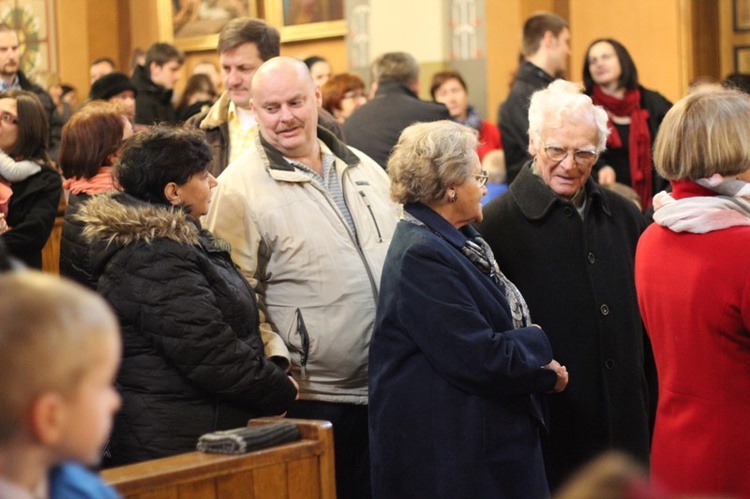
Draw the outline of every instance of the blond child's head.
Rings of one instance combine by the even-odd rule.
[[[0,408],[0,454],[4,449],[32,448],[52,465],[65,460],[74,460],[89,464],[97,463],[101,448],[111,428],[112,417],[120,405],[120,398],[114,388],[113,383],[120,357],[121,346],[116,319],[104,300],[94,293],[72,282],[33,271],[25,271],[0,275]]]

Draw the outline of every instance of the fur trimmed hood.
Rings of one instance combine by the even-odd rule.
[[[207,130],[219,127],[228,122],[228,117],[229,107],[231,100],[227,91],[225,91],[208,111],[204,119],[200,120],[199,128],[203,130]]]
[[[144,202],[124,193],[95,195],[80,207],[75,219],[84,224],[82,236],[89,243],[103,241],[109,244],[126,245],[140,241],[149,243],[158,238],[167,238],[182,244],[195,245],[200,243],[199,230],[195,223],[191,222],[180,209]]]

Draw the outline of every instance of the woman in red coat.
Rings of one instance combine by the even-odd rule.
[[[652,478],[674,494],[750,497],[750,432],[747,427],[750,416],[750,227],[750,131],[750,97],[734,91],[692,94],[679,101],[665,117],[655,143],[654,162],[659,173],[672,182],[673,194],[659,193],[654,199],[654,222],[643,234],[637,247],[635,276],[641,313],[652,343],[659,379],[659,400],[652,446]]]

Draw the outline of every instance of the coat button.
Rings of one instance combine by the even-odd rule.
[[[563,208],[563,214],[567,217],[571,217],[573,213],[573,209],[571,207],[567,206]]]
[[[602,315],[608,315],[610,311],[608,305],[604,304],[603,303],[600,307],[600,311]]]
[[[611,359],[606,359],[604,364],[606,369],[610,370],[614,369],[615,365],[615,360],[610,358]]]
[[[587,256],[588,260],[590,264],[594,264],[596,260],[596,258],[593,252],[589,252]]]

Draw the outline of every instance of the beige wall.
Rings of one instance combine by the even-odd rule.
[[[523,17],[521,9],[522,0],[507,0],[500,2],[490,0],[486,2],[487,38],[487,67],[488,89],[486,116],[491,122],[495,122],[499,105],[506,97],[514,74],[518,66],[518,55],[520,51],[520,43]]]
[[[447,25],[444,1],[436,0],[409,1],[401,0],[370,0],[371,13],[370,20],[370,54],[371,60],[386,52],[405,51],[411,53],[420,62],[444,61],[446,58],[444,41],[446,37]]]
[[[122,54],[130,54],[130,47],[123,51],[122,40],[131,38],[146,47],[158,39],[158,32],[156,22],[156,3],[152,0],[108,0],[104,3],[100,0],[55,0],[58,38],[57,43],[60,76],[62,81],[72,84],[78,89],[79,100],[84,100],[90,87],[88,72],[90,63],[93,59],[106,56],[112,58],[121,70],[127,71],[128,62]],[[121,2],[130,2],[132,19],[122,19]],[[132,34],[122,30],[132,30]]]
[[[84,98],[88,92],[88,73],[89,61],[87,57],[89,50],[87,0],[56,0],[56,13],[58,41],[57,45],[60,80],[71,84],[77,88],[79,99]],[[64,2],[65,8],[61,8]]]

